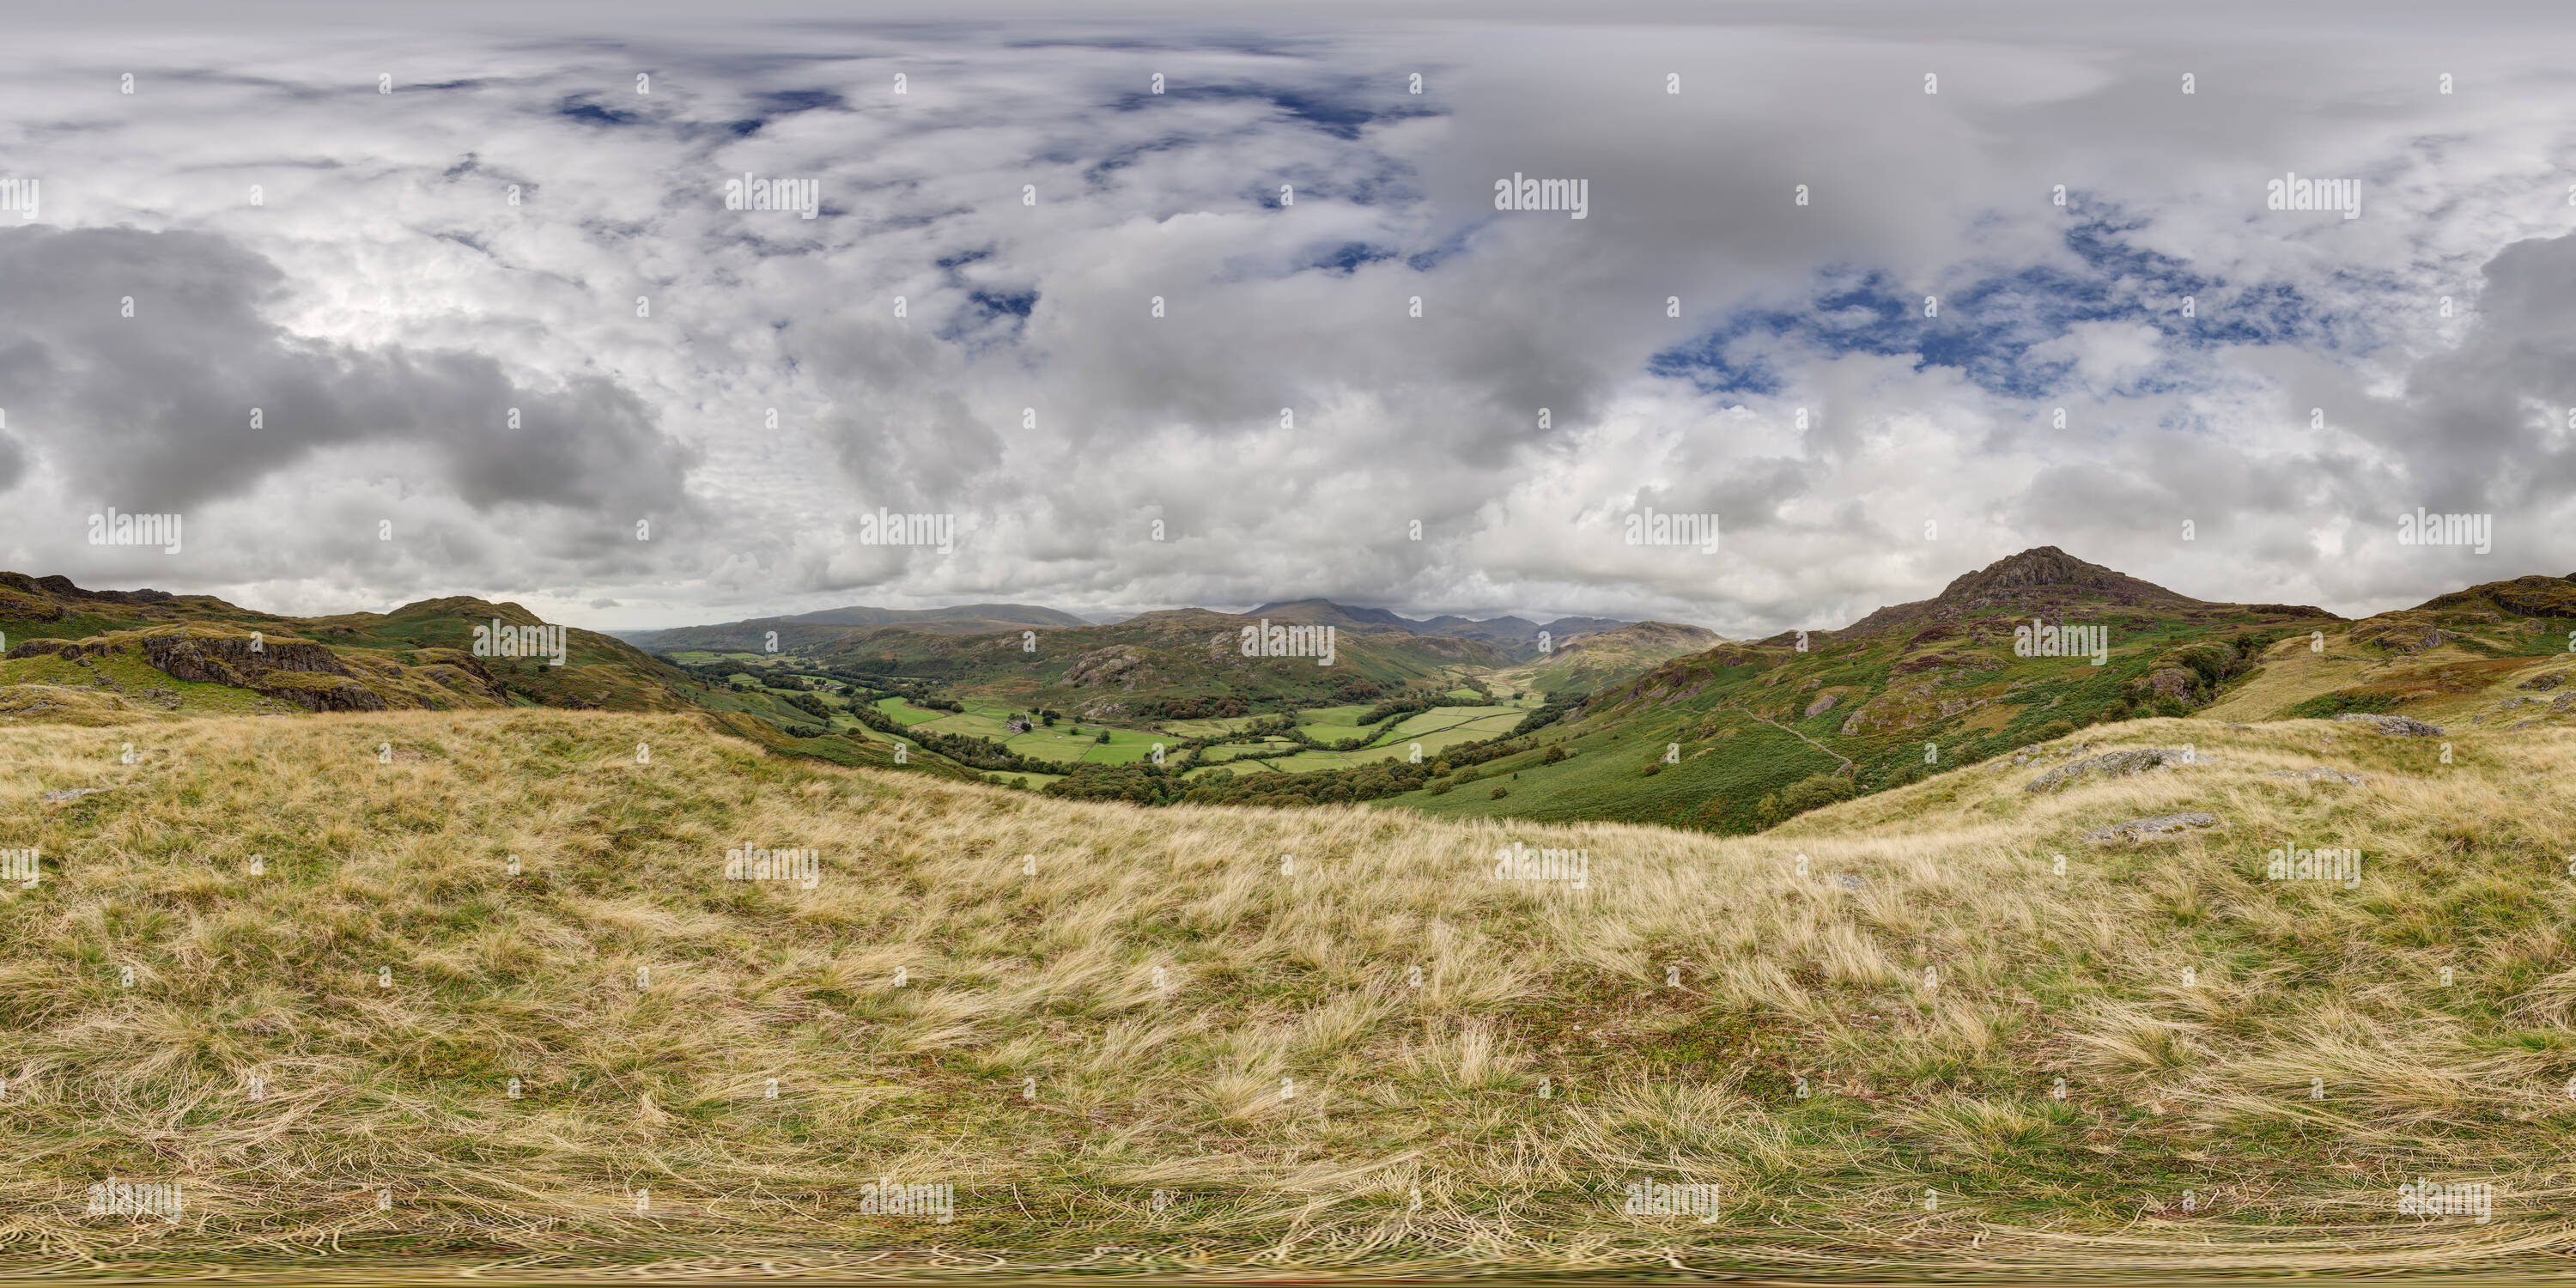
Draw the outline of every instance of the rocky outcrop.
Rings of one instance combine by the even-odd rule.
[[[2369,724],[2383,734],[2394,736],[2416,737],[2441,736],[2445,732],[2441,727],[2403,716],[2363,713],[2344,713],[2333,718],[2336,722]]]
[[[341,675],[313,672],[275,671],[256,677],[246,686],[267,696],[298,705],[315,712],[384,711],[389,705],[380,694],[358,681]]]
[[[2207,813],[2187,812],[2136,819],[2087,831],[2083,838],[2087,843],[2108,844],[2123,841],[2136,842],[2179,835],[2224,826],[2217,818]]]
[[[1842,737],[1905,730],[1987,705],[1991,699],[1984,697],[1938,697],[1944,672],[1934,671],[1923,674],[1911,684],[1893,684],[1857,707],[1839,728]]]
[[[1132,645],[1119,644],[1087,653],[1076,658],[1063,675],[1061,683],[1072,686],[1103,686],[1117,682],[1131,689],[1138,681],[1151,677],[1155,671],[1141,650]]]
[[[257,678],[276,671],[313,673],[348,676],[349,672],[338,656],[322,645],[300,640],[262,638],[255,642],[251,635],[184,633],[146,635],[142,640],[147,661],[156,668],[180,680],[255,688]]]
[[[2194,753],[2181,749],[2152,748],[2115,751],[2075,761],[2048,772],[2026,784],[2025,792],[2040,793],[2059,791],[2088,778],[2118,778],[2196,762]]]
[[[2370,775],[2359,773],[2346,773],[2322,766],[2317,766],[2304,770],[2274,770],[2267,776],[2310,781],[2328,781],[2359,785],[2369,780]]]
[[[2173,667],[2160,667],[2138,682],[2158,696],[2187,701],[2192,697],[2198,679],[2192,671]]]

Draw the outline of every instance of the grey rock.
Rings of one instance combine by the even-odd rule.
[[[2333,781],[2357,784],[2368,781],[2371,775],[2359,773],[2345,773],[2319,765],[2305,770],[2284,770],[2272,771],[2269,776],[2314,781]]]
[[[89,788],[67,789],[46,792],[41,795],[41,800],[49,802],[77,800],[88,795],[118,790],[112,786],[107,788]]]
[[[1866,887],[1867,881],[1863,878],[1853,874],[1837,873],[1832,875],[1832,880],[1841,888],[1847,890],[1858,890]]]
[[[2123,777],[2161,769],[2171,765],[2195,763],[2191,754],[2181,749],[2154,748],[2116,751],[2075,761],[2048,772],[2026,784],[2025,791],[2036,793],[2060,790],[2084,778],[2097,774],[2105,778]]]
[[[2369,724],[2384,734],[2392,736],[2440,736],[2445,732],[2442,728],[2407,717],[2381,714],[2359,713],[2346,713],[2333,718],[2338,722]]]
[[[2134,842],[2198,830],[2224,826],[2213,816],[2205,813],[2189,812],[2142,818],[2091,830],[2082,838],[2089,843],[2104,844],[2126,840]]]

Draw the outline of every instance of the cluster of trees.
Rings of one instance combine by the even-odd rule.
[[[1134,704],[1130,712],[1136,719],[1148,721],[1230,718],[1244,715],[1250,709],[1244,699],[1234,696],[1193,696],[1144,699]]]
[[[1430,767],[1393,760],[1367,766],[1302,774],[1214,772],[1194,779],[1182,777],[1180,769],[1147,763],[1077,766],[1070,775],[1044,788],[1045,794],[1076,800],[1120,800],[1149,806],[1182,803],[1293,806],[1372,800],[1416,789],[1429,779]]]
[[[1472,767],[1532,749],[1526,740],[1506,738],[1458,744],[1448,749],[1436,763],[1416,764],[1397,758],[1349,768],[1295,774],[1215,772],[1196,778],[1183,778],[1184,765],[1082,765],[1043,790],[1048,795],[1084,800],[1121,800],[1144,805],[1199,803],[1287,807],[1373,800],[1423,788],[1442,776],[1465,770],[1473,777]]]
[[[1765,794],[1754,808],[1757,827],[1767,829],[1789,818],[1860,794],[1861,788],[1852,777],[1841,774],[1815,774],[1780,791]]]
[[[1568,717],[1578,710],[1591,696],[1586,692],[1565,692],[1549,694],[1541,706],[1525,715],[1508,736],[1516,737],[1528,735]]]
[[[1489,689],[1484,688],[1480,682],[1469,681],[1468,685],[1476,690],[1480,696],[1470,699],[1451,698],[1446,691],[1436,694],[1415,694],[1391,698],[1376,704],[1355,722],[1362,727],[1374,725],[1391,718],[1441,707],[1469,707],[1491,705],[1494,700]]]

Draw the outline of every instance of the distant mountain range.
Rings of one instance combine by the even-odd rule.
[[[1754,831],[1826,801],[1879,790],[2114,720],[2187,715],[2241,722],[2396,711],[2462,728],[2576,722],[2576,680],[2566,643],[2576,622],[2576,577],[2532,576],[2483,584],[2354,622],[2309,606],[2206,602],[2043,546],[1954,578],[1936,597],[1879,608],[1843,629],[1726,643],[1654,663],[1601,686],[1529,750],[1477,768],[1486,778],[1507,776],[1508,791],[1462,791],[1456,778],[1388,799],[1433,813],[1650,822],[1729,833]],[[1588,686],[1549,681],[1548,670],[1574,672],[1586,662],[1581,646],[1533,670],[1541,689],[1576,691]],[[2029,632],[2035,620],[2085,630],[2082,648],[2052,648]]]
[[[1259,804],[1381,799],[1434,813],[1649,822],[1724,832],[1755,831],[1820,802],[1898,785],[2103,723],[2153,714],[2248,722],[2352,713],[2401,713],[2465,731],[2576,726],[2576,576],[2532,575],[2483,583],[2354,622],[2299,605],[2208,603],[2042,546],[1953,579],[1937,597],[1878,609],[1843,629],[1740,642],[1676,623],[1408,617],[1317,599],[1268,603],[1246,615],[1173,608],[1100,624],[1044,607],[991,603],[930,610],[842,609],[640,635],[673,652],[698,647],[801,652],[790,666],[848,682],[1063,711],[1086,723],[1143,725],[1485,691],[1546,694],[1513,745],[1394,796],[1351,795],[1353,768],[1278,774]],[[817,683],[762,684],[734,675],[731,663],[680,667],[617,638],[544,623],[520,605],[449,596],[376,613],[290,618],[161,590],[84,590],[63,577],[0,572],[0,722],[143,724],[198,715],[542,706],[697,713],[765,746],[852,763],[893,764],[885,741],[823,734]],[[1245,631],[1267,617],[1273,625],[1332,625],[1340,634],[1331,666],[1302,652],[1247,652]],[[2080,647],[2028,647],[2033,619],[2064,625]],[[972,766],[923,749],[913,768],[972,779]]]
[[[1250,610],[1243,616],[1304,624],[1333,624],[1337,629],[1398,631],[1423,636],[1442,636],[1478,640],[1534,649],[1543,632],[1554,646],[1581,636],[1615,630],[1636,624],[1627,620],[1586,617],[1561,617],[1541,625],[1512,615],[1477,621],[1453,614],[1411,620],[1384,609],[1345,606],[1321,597],[1294,601],[1275,601]]]
[[[778,632],[777,648],[787,650],[828,643],[887,627],[946,634],[988,634],[1014,630],[1077,628],[1093,624],[1082,617],[1041,606],[984,603],[923,610],[901,610],[855,606],[711,625],[653,630],[609,632],[631,644],[652,652],[766,650],[769,632]]]
[[[652,652],[766,650],[775,631],[779,650],[809,649],[852,640],[884,628],[957,635],[1114,625],[1134,620],[1139,614],[1074,614],[1026,604],[973,604],[926,610],[900,610],[855,606],[701,626],[609,632],[618,638]],[[1553,648],[1582,636],[1617,630],[1635,624],[1627,620],[1569,616],[1541,624],[1514,616],[1477,620],[1451,614],[1415,620],[1382,608],[1354,607],[1321,598],[1266,603],[1239,616],[1291,624],[1331,625],[1344,632],[1384,632],[1475,640],[1502,645],[1507,651],[1537,653],[1542,634]],[[1193,608],[1164,611],[1223,612]]]

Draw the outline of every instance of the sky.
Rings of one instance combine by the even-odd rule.
[[[2022,549],[2046,544],[2207,600],[2308,603],[2360,617],[2478,582],[2576,568],[2576,79],[2556,54],[2571,18],[2550,8],[2239,5],[1330,3],[1307,6],[464,4],[354,9],[256,1],[223,11],[124,2],[28,6],[0,87],[0,568],[321,615],[457,594],[520,602],[554,623],[628,630],[838,607],[1020,602],[1094,614],[1323,596],[1408,612],[1657,618],[1744,636],[1838,626]],[[180,516],[180,547],[92,542],[110,513]],[[2417,511],[2486,517],[2486,549],[2407,542]],[[1497,209],[1496,181],[1575,180],[1582,209]],[[726,184],[780,179],[811,209],[729,209]],[[2319,179],[2344,209],[2272,209],[2269,183]],[[1713,519],[1718,540],[1657,545],[1650,515]],[[878,515],[930,515],[936,545],[888,544]]]

